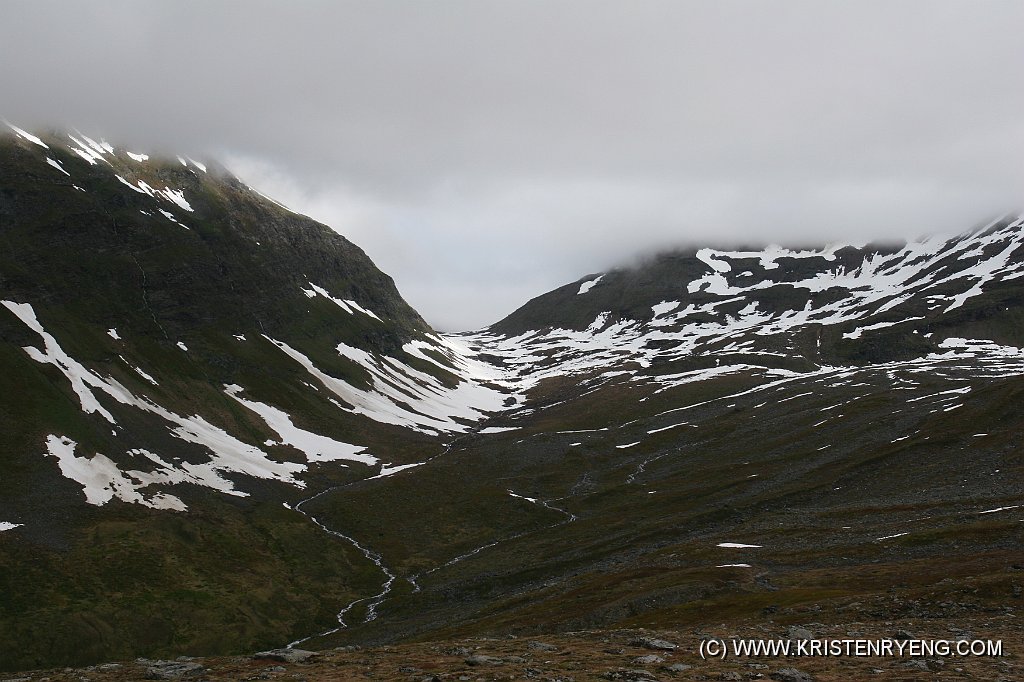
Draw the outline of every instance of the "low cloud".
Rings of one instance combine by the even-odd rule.
[[[2,114],[21,126],[73,126],[135,147],[218,157],[253,186],[329,224],[366,249],[428,320],[443,329],[470,328],[493,322],[537,293],[650,251],[684,244],[858,241],[961,229],[1020,205],[1024,178],[1024,40],[1024,5],[1015,2],[873,1],[840,4],[793,0],[772,3],[644,1],[625,4],[558,0],[401,2],[70,2],[9,0],[0,7],[0,87],[5,94]]]

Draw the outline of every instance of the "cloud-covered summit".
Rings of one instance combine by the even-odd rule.
[[[11,0],[0,5],[1,114],[22,127],[74,126],[134,147],[219,157],[254,186],[332,225],[367,250],[429,321],[443,328],[475,327],[495,320],[534,294],[646,251],[679,243],[856,240],[961,228],[1018,205],[1024,183],[1024,41],[1024,5],[1014,2],[682,2],[650,0],[626,4],[573,1],[311,2],[298,3],[109,1],[94,3]]]

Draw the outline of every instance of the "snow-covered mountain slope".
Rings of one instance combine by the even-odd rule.
[[[442,336],[432,333],[362,253],[338,235],[260,196],[217,167],[180,157],[167,163],[78,133],[37,135],[10,125],[3,166],[0,318],[19,351],[10,360],[59,395],[77,405],[78,416],[62,425],[40,418],[22,448],[51,458],[90,505],[121,501],[180,511],[188,506],[175,491],[193,485],[232,495],[246,495],[245,477],[303,487],[311,466],[333,462],[374,475],[424,459],[404,453],[398,443],[465,433],[486,418],[516,419],[542,407],[524,398],[547,380],[574,382],[584,395],[606,385],[633,382],[659,389],[735,375],[753,376],[766,383],[901,361],[920,367],[968,360],[979,372],[1019,374],[1024,359],[1019,304],[1024,266],[1024,221],[1009,217],[952,239],[928,239],[900,246],[832,246],[818,250],[700,250],[662,255],[641,266],[592,276],[539,297],[494,326],[474,334]]]
[[[701,250],[662,255],[639,267],[592,276],[539,297],[491,328],[462,337],[470,347],[495,355],[525,390],[545,379],[572,375],[587,380],[588,385],[631,377],[634,381],[667,384],[693,381],[755,368],[780,377],[895,361],[964,360],[1003,367],[1006,373],[1019,373],[1024,359],[1024,329],[1021,305],[1024,288],[1024,219],[1006,217],[952,239],[930,238],[900,246],[832,246],[819,250],[793,251],[774,246],[758,251]]]
[[[338,234],[263,197],[217,167],[181,157],[165,161],[98,141],[80,133],[37,135],[13,126],[0,138],[0,341],[6,346],[1,366],[8,384],[0,401],[0,427],[11,436],[0,447],[6,458],[25,463],[24,471],[52,470],[74,483],[66,498],[100,506],[117,501],[178,512],[189,508],[181,493],[195,487],[246,497],[260,479],[302,489],[311,468],[351,468],[368,477],[410,462],[403,445],[467,431],[482,418],[516,399],[501,382],[501,372],[473,358],[467,349],[432,332],[362,252]],[[17,410],[1,408],[37,385],[44,395]],[[32,518],[11,495],[2,510],[17,519]]]

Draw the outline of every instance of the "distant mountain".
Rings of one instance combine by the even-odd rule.
[[[801,357],[817,363],[860,362],[910,357],[937,350],[943,338],[979,334],[1001,343],[1024,345],[1024,325],[1017,309],[1024,272],[1024,220],[1008,216],[951,239],[933,238],[901,245],[836,246],[796,251],[773,246],[761,250],[733,251],[707,248],[659,255],[641,266],[594,275],[539,296],[491,327],[490,331],[507,337],[562,328],[600,338],[639,342],[653,360],[660,356],[695,356],[710,353],[774,353],[795,343]]]
[[[1024,538],[1024,402],[1024,219],[1010,215],[951,239],[929,239],[904,245],[841,246],[796,251],[775,247],[738,251],[703,249],[664,254],[642,265],[595,274],[542,295],[488,329],[458,337],[473,351],[503,370],[505,384],[527,397],[522,405],[492,417],[485,432],[462,442],[453,452],[386,484],[374,482],[322,506],[360,537],[403,537],[406,545],[388,556],[395,574],[413,573],[418,592],[393,600],[382,618],[353,628],[354,641],[385,641],[415,634],[422,637],[517,634],[628,626],[728,632],[737,624],[753,624],[782,636],[787,624],[832,623],[851,629],[866,621],[879,628],[896,618],[915,618],[946,627],[987,614],[1013,616],[1021,593],[1019,547]],[[424,573],[420,563],[437,556],[441,539],[418,543],[411,532],[388,531],[373,515],[396,484],[425,486],[456,478],[473,480],[474,497],[492,500],[503,491],[536,514],[471,549],[449,537],[448,560]]]
[[[147,656],[235,653],[291,644],[314,648],[401,640],[627,627],[703,628],[708,624],[755,623],[766,630],[796,623],[854,623],[1012,615],[1024,529],[1024,414],[1024,220],[1008,216],[952,239],[814,249],[696,249],[663,254],[637,266],[597,273],[540,296],[486,330],[449,336],[433,332],[362,251],[331,230],[262,196],[213,164],[148,157],[73,133],[34,134],[15,128],[0,139],[0,531],[0,641],[13,643],[0,670]]]

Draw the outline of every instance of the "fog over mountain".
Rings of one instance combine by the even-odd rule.
[[[218,158],[251,185],[330,225],[360,246],[395,280],[404,297],[438,329],[472,328],[493,322],[534,295],[643,253],[682,243],[799,243],[915,236],[923,232],[959,230],[1020,205],[1024,151],[1024,42],[1024,5],[1013,2],[636,2],[627,4],[582,2],[107,2],[7,1],[0,6],[1,116],[26,129],[68,125],[143,151],[164,150]]]

